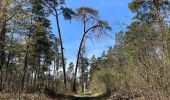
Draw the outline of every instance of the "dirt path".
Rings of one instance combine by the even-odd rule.
[[[50,95],[52,94],[49,95],[48,93],[48,96],[53,98],[50,99],[54,100],[52,99],[57,100],[107,100],[105,99],[109,96],[107,94],[103,93],[98,93],[94,94],[83,94],[73,95],[59,94]]]
[[[102,97],[101,98],[97,97],[76,97],[72,100],[107,100]]]
[[[107,98],[106,94],[97,93],[99,94],[94,94],[90,96],[87,95],[86,97],[86,95],[82,96],[74,96],[74,99],[71,100],[106,100],[106,96]]]

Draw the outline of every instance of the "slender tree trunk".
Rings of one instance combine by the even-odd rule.
[[[79,47],[77,56],[76,65],[74,76],[73,85],[73,92],[77,92],[76,87],[77,73],[79,61],[81,50],[82,45],[85,37],[86,33],[84,33],[81,40]]]
[[[58,15],[57,10],[56,13],[56,20],[58,32],[60,43],[61,48],[62,60],[62,65],[63,69],[64,79],[65,91],[67,87],[66,71],[65,70],[65,62],[64,58],[65,60],[64,56],[64,52],[63,49],[64,51],[62,40],[60,27]]]
[[[56,57],[54,57],[54,67],[53,71],[54,69],[53,76],[54,76],[53,78],[53,82],[52,85],[53,83],[52,88],[55,89],[55,85],[56,79],[55,81],[56,77]]]
[[[36,88],[37,76],[37,68],[35,68],[34,78],[33,87]]]
[[[82,82],[81,83],[82,93],[84,93],[84,75],[82,75]]]
[[[22,79],[21,84],[22,87],[21,87],[23,91],[24,87],[25,79],[27,73],[28,61],[28,50],[29,46],[27,44],[27,48],[25,56],[24,65],[23,75]]]
[[[0,33],[0,69],[1,73],[0,80],[1,80],[0,85],[1,90],[2,88],[2,79],[3,81],[2,77],[3,79],[2,72],[2,68],[4,64],[5,60],[5,49],[4,51],[5,47],[5,40],[6,28],[6,24],[5,22]]]
[[[10,77],[9,74],[10,76],[9,69],[10,71],[9,65],[10,57],[11,53],[9,52],[6,64],[6,71],[5,75],[6,73],[5,78],[5,82],[8,83],[9,83],[8,77],[9,78]],[[8,85],[7,83],[7,87],[10,87]],[[7,90],[8,90],[8,89],[7,88]]]
[[[87,33],[92,29],[98,27],[100,27],[100,25],[96,25],[91,27],[88,29],[86,31],[84,27],[84,32],[82,37],[80,43],[78,50],[77,58],[76,61],[75,70],[73,82],[73,90],[71,91],[76,92],[77,92],[76,87],[77,73],[78,67],[80,56],[82,46]]]
[[[32,87],[33,86],[33,82],[35,77],[34,72],[34,70],[32,70],[31,73],[32,79],[31,77],[31,82],[30,86]]]
[[[6,27],[6,23],[4,23],[4,24],[1,31],[0,36],[0,58],[1,56],[0,61],[0,70],[1,70],[4,63],[5,57],[5,53],[4,49],[5,45],[5,39]]]
[[[4,90],[3,89],[3,85],[1,84],[3,84],[2,80],[3,82],[2,77],[2,69],[0,72],[1,77],[0,78],[0,91]]]
[[[37,70],[37,86],[36,87],[38,90],[39,92],[40,86],[40,80],[41,82],[40,76],[41,72],[40,71],[40,65],[41,67],[40,60],[40,54],[37,58],[38,69]]]

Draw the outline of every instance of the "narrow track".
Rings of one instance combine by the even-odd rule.
[[[76,97],[72,100],[105,100],[105,99],[101,97],[102,98],[96,97]]]
[[[74,99],[71,100],[106,100],[107,95],[105,94],[95,94],[97,95],[87,96],[74,96]]]

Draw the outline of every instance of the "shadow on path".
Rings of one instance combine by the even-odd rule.
[[[109,96],[106,94],[102,94],[95,96],[81,96],[67,95],[59,94],[55,97],[60,100],[107,100],[105,99]],[[60,98],[61,99],[59,99],[59,98]]]
[[[87,96],[89,97],[76,97],[72,99],[69,100],[106,100],[107,96],[101,95],[99,96],[93,97]]]

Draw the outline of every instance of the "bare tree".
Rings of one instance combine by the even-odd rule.
[[[95,10],[91,8],[86,7],[82,7],[78,9],[77,10],[77,20],[81,22],[83,25],[83,34],[81,38],[80,45],[79,45],[77,57],[76,62],[74,77],[73,86],[73,92],[76,92],[76,82],[77,78],[76,80],[78,65],[79,67],[79,62],[81,50],[83,43],[84,42],[86,38],[91,38],[92,40],[92,37],[98,37],[98,38],[105,34],[107,34],[107,31],[110,30],[111,30],[111,28],[106,21],[103,21],[98,18],[98,12]]]

